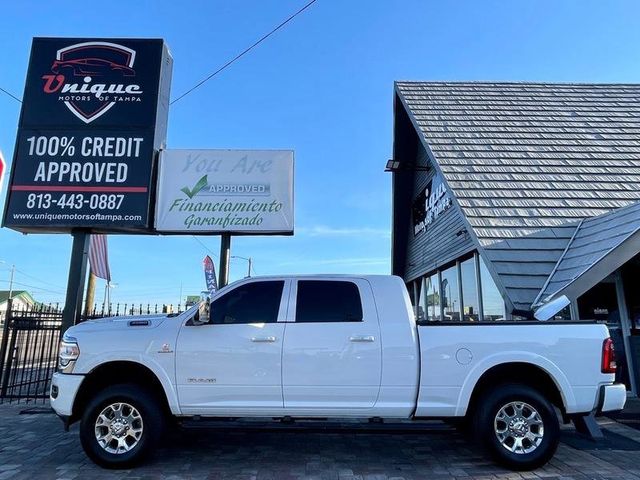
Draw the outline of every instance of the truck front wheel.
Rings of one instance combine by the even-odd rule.
[[[157,400],[146,390],[136,385],[123,384],[109,387],[101,391],[89,402],[82,416],[80,427],[80,438],[82,446],[87,456],[97,464],[106,468],[127,468],[139,463],[152,452],[162,434],[164,423],[164,416]]]
[[[484,395],[476,412],[474,423],[476,437],[479,443],[486,446],[493,458],[503,465],[516,470],[529,470],[544,465],[554,454],[558,446],[560,433],[558,417],[552,404],[536,390],[525,385],[509,384],[499,386]]]

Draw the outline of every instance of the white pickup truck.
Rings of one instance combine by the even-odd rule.
[[[356,418],[394,421],[430,418],[466,420],[493,458],[515,469],[531,469],[547,462],[555,452],[559,438],[559,414],[563,417],[623,409],[626,398],[625,385],[614,384],[615,360],[606,325],[522,322],[464,323],[417,322],[403,280],[392,276],[321,276],[252,277],[224,287],[212,299],[209,313],[195,308],[178,315],[108,318],[86,322],[68,329],[61,344],[58,370],[53,377],[50,397],[52,407],[67,425],[80,419],[80,440],[87,455],[99,465],[114,468],[131,466],[152,452],[169,418],[258,417],[275,420],[303,418]]]

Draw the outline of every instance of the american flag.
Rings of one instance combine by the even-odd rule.
[[[106,235],[91,234],[90,239],[89,259],[91,271],[95,276],[110,281],[111,279],[107,248],[107,240]]]

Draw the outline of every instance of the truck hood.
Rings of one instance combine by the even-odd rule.
[[[74,334],[92,332],[122,330],[135,330],[155,328],[164,323],[167,319],[172,320],[176,320],[183,315],[153,314],[149,315],[122,316],[114,317],[108,317],[91,320],[83,322],[68,329],[65,335],[73,336]]]

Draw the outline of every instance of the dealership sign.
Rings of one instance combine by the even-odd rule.
[[[151,222],[152,176],[157,153],[165,144],[172,59],[163,40],[34,38],[32,47],[3,224],[22,232],[66,232],[78,227],[100,232],[129,231],[149,231]]]
[[[293,152],[274,150],[164,150],[160,156],[155,223],[155,229],[161,233],[192,233],[277,234],[293,234],[294,227],[293,208]]]
[[[431,224],[446,210],[451,206],[451,198],[441,177],[436,175],[417,196],[414,201],[412,209],[414,237],[426,231]]]

